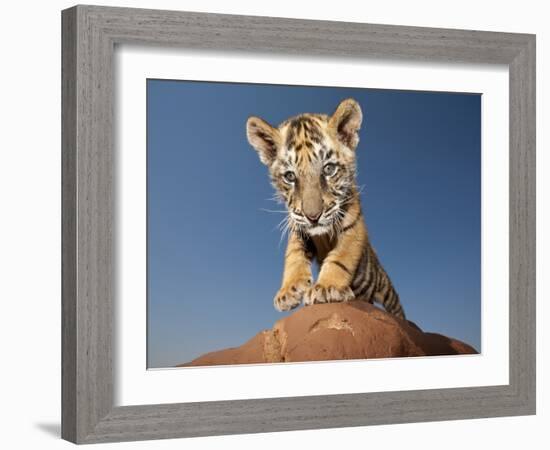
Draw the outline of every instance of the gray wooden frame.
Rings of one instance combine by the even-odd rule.
[[[62,12],[62,235],[62,438],[78,443],[85,443],[340,427],[409,422],[535,414],[535,39],[534,35],[225,15],[88,6],[76,6]],[[377,57],[397,59],[503,64],[509,67],[510,97],[510,309],[510,377],[508,385],[483,387],[249,400],[114,407],[112,358],[114,297],[113,230],[113,151],[113,51],[117,43],[134,43],[202,49],[252,51],[270,54],[303,54],[354,58]]]

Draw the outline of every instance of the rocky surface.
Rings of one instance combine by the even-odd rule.
[[[179,366],[201,366],[334,360],[469,354],[478,353],[474,348],[460,341],[438,334],[424,332],[412,322],[401,320],[366,302],[357,300],[349,303],[322,304],[301,308],[292,314],[276,322],[272,329],[262,331],[240,347],[230,348],[205,354],[190,362]]]

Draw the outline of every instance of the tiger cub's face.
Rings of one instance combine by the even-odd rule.
[[[256,149],[262,162],[268,166],[272,183],[278,195],[286,204],[289,216],[289,224],[292,229],[312,235],[321,235],[338,231],[345,213],[347,205],[355,194],[355,150],[359,140],[358,133],[362,119],[361,108],[355,100],[348,99],[341,102],[332,116],[317,114],[304,114],[288,119],[276,128],[257,117],[250,117],[247,122],[247,135],[249,143]]]

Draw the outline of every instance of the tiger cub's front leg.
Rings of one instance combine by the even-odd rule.
[[[322,262],[317,282],[307,291],[304,300],[304,305],[311,305],[317,303],[347,302],[353,300],[355,297],[351,287],[353,277],[361,257],[366,237],[366,231],[359,210],[356,217],[352,222],[348,229],[341,233],[334,248],[328,253]]]
[[[293,233],[290,234],[285,256],[285,261],[282,285],[274,299],[274,305],[277,310],[282,311],[287,311],[300,305],[305,293],[310,287],[312,283],[311,264],[311,255],[308,255],[305,244],[301,237]]]

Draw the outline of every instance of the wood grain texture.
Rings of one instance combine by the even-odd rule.
[[[62,319],[63,387],[62,437],[73,442],[85,443],[261,432],[529,414],[535,413],[535,39],[533,35],[320,21],[85,6],[78,6],[62,12],[62,85],[63,261]],[[121,43],[184,47],[189,49],[258,52],[281,55],[319,55],[334,58],[375,58],[461,62],[509,65],[510,78],[510,384],[504,386],[213,402],[113,407],[113,346],[114,282],[113,223],[114,217],[113,164],[115,160],[113,113],[113,54],[115,45]]]
[[[76,358],[77,354],[76,315],[76,271],[77,267],[76,250],[76,142],[76,62],[77,58],[76,47],[76,10],[72,9],[62,15],[62,35],[64,36],[62,44],[62,436],[72,441],[76,441]]]
[[[92,433],[97,423],[111,411],[113,403],[112,342],[113,268],[112,239],[113,235],[112,170],[112,43],[107,35],[95,26],[84,8],[74,8],[63,13],[63,92],[67,94],[63,99],[63,134],[67,137],[63,141],[63,192],[64,196],[63,213],[69,226],[63,236],[63,279],[68,288],[61,295],[64,313],[63,330],[63,385],[64,401],[71,405],[68,411],[62,415],[62,436],[77,443]]]
[[[535,344],[536,330],[535,308],[536,304],[536,191],[536,173],[535,169],[536,145],[535,41],[533,38],[520,52],[509,65],[510,79],[510,186],[510,224],[510,278],[509,282],[510,300],[510,384],[518,390],[517,394],[525,403],[525,407],[535,409],[536,373],[536,348]]]

